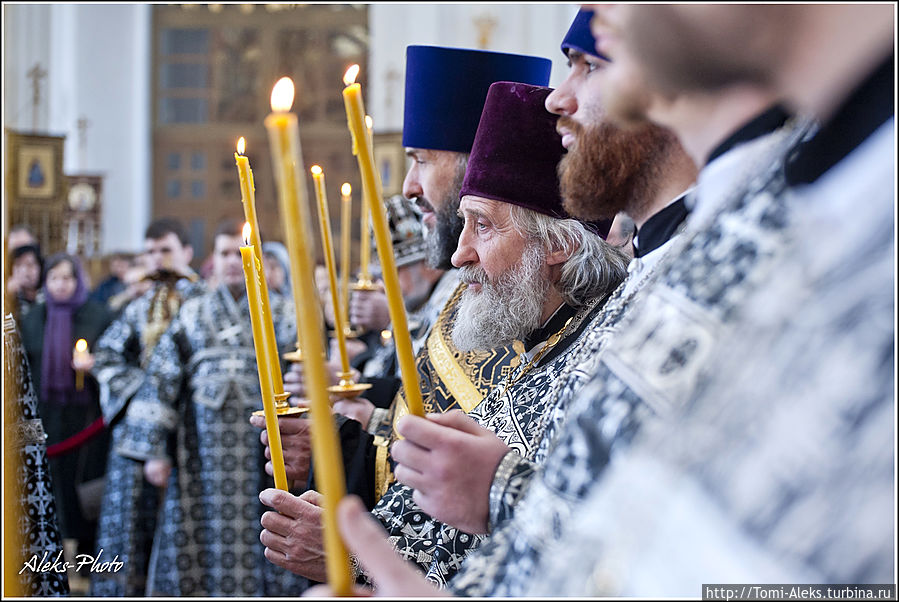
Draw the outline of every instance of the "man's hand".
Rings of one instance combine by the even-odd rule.
[[[293,362],[287,372],[283,374],[284,391],[291,394],[289,401],[293,406],[302,407],[308,407],[309,403],[307,398],[303,362]],[[335,345],[335,353],[333,353],[331,359],[326,362],[325,366],[328,372],[329,386],[338,384],[340,380],[338,376],[342,369],[340,356],[336,351],[336,342]],[[358,383],[359,372],[351,370],[356,378]]]
[[[408,414],[397,422],[397,433],[404,438],[392,444],[391,455],[398,464],[394,472],[397,480],[414,489],[413,500],[428,514],[450,525],[470,533],[486,533],[489,508],[489,491],[498,465],[510,448],[493,433],[482,427],[461,411],[456,410],[443,414],[429,414],[426,419]]]
[[[348,496],[339,502],[337,509],[338,529],[348,549],[357,559],[376,587],[376,595],[386,597],[410,597],[419,599],[440,596],[448,596],[446,592],[438,589],[424,578],[416,568],[398,556],[389,542],[383,529],[365,508],[360,499],[355,496]],[[333,592],[326,584],[308,589],[303,596],[326,597],[333,597]],[[356,586],[353,594],[357,596],[371,595],[373,592]]]
[[[73,354],[72,366],[74,370],[80,370],[84,372],[90,372],[95,364],[95,360],[93,354],[87,353],[82,354]]]
[[[144,464],[143,470],[146,480],[156,487],[166,487],[171,471],[171,462],[166,459],[149,459]]]
[[[280,416],[278,420],[286,476],[288,480],[300,483],[304,488],[309,475],[311,451],[310,436],[310,423],[307,419],[296,416]],[[265,466],[265,470],[268,475],[274,475],[268,436],[264,416],[250,415],[250,425],[262,429],[260,436],[260,441],[265,448],[264,453],[268,461]]]
[[[260,502],[276,510],[265,512],[260,519],[263,530],[260,534],[260,540],[265,547],[264,554],[269,561],[296,574],[304,576],[315,581],[323,582],[327,580],[322,523],[323,511],[320,506],[322,495],[313,490],[308,490],[298,497],[277,489],[270,488],[262,491],[259,496]]]
[[[363,428],[367,427],[375,407],[369,400],[360,397],[348,399],[339,399],[332,404],[332,409],[334,413],[340,414],[361,423]]]
[[[353,291],[350,298],[349,315],[350,322],[354,327],[358,327],[365,331],[380,331],[389,327],[390,323],[390,317],[386,294],[383,290],[360,290]]]

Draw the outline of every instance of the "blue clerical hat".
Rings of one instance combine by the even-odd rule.
[[[567,56],[570,49],[574,49],[582,53],[602,58],[606,60],[611,60],[599,53],[596,48],[596,40],[591,32],[590,23],[595,11],[590,10],[580,9],[570,27],[562,42],[561,47],[563,53]]]
[[[407,47],[404,108],[403,145],[409,147],[470,153],[489,86],[496,81],[510,81],[545,86],[549,83],[551,62],[548,58],[470,49],[413,45]]]

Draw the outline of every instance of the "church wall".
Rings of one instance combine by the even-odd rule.
[[[529,54],[546,57],[553,61],[550,85],[556,86],[563,81],[567,73],[566,62],[560,50],[560,43],[578,9],[579,4],[481,4],[477,3],[443,4],[401,4],[373,3],[370,8],[370,34],[372,39],[370,65],[373,74],[371,88],[371,113],[378,116],[374,123],[375,132],[401,131],[402,121],[405,46],[412,44],[425,44],[474,48],[479,47],[479,32],[476,22],[481,19],[492,20],[487,49],[495,51]]]
[[[30,131],[32,123],[31,88],[26,72],[38,61],[50,73],[41,86],[46,99],[39,108],[37,130],[66,136],[65,172],[81,171],[104,174],[103,251],[139,248],[151,209],[151,41],[152,4],[94,4],[4,4],[4,127]],[[371,88],[368,94],[376,132],[395,132],[401,129],[405,47],[410,44],[432,44],[477,48],[480,34],[476,21],[480,17],[494,21],[488,32],[488,50],[542,55],[553,60],[551,85],[558,85],[568,71],[558,46],[579,5],[575,4],[401,4],[372,3],[369,11]],[[80,161],[77,122],[80,117],[88,118],[86,155]]]

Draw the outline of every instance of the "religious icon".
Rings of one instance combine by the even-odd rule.
[[[40,162],[37,158],[34,158],[29,166],[27,180],[28,186],[32,188],[39,188],[44,185],[45,179],[46,179]]]

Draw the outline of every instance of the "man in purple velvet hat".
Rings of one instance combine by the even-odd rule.
[[[489,86],[496,81],[513,81],[545,86],[549,80],[551,61],[540,57],[480,50],[415,45],[407,48],[403,141],[412,163],[404,182],[404,196],[415,200],[424,213],[429,262],[433,267],[452,268],[451,261],[462,227],[462,219],[458,214],[459,192]],[[433,288],[422,318],[430,324],[415,360],[427,412],[442,412],[453,409],[468,411],[475,407],[511,367],[520,352],[510,343],[501,347],[463,351],[454,346],[452,331],[461,290],[458,270],[450,269]],[[405,401],[401,393],[392,400],[343,399],[335,403],[335,411],[354,417],[353,421],[338,416],[349,491],[359,494],[371,508],[394,479],[388,453],[395,420],[405,413]],[[314,471],[310,463],[307,421],[295,419],[281,419],[281,434],[288,476],[314,489]],[[300,499],[288,500],[288,513],[317,519],[316,491],[307,491]],[[294,368],[285,374],[285,389],[299,395],[299,376]],[[273,561],[297,570],[309,571],[308,566],[301,568],[272,552]],[[323,567],[323,554],[315,561]],[[362,303],[361,295],[351,302]],[[262,444],[268,443],[263,431]]]
[[[466,526],[486,523],[486,507],[482,517],[456,517],[451,525],[427,515],[420,505],[440,486],[439,479],[418,480],[418,467],[461,466],[484,466],[492,473],[507,453],[536,462],[546,454],[552,434],[564,418],[565,405],[577,387],[560,387],[560,375],[574,370],[579,351],[603,318],[603,305],[625,276],[626,255],[603,241],[610,223],[575,220],[563,209],[558,180],[558,164],[564,152],[555,119],[544,107],[550,88],[500,81],[489,89],[460,194],[464,226],[452,261],[465,285],[460,292],[450,335],[455,346],[466,353],[523,343],[519,364],[505,373],[487,397],[468,413],[453,411],[423,419],[406,415],[399,420],[399,435],[427,443],[427,447],[398,440],[391,450],[398,462],[396,479],[373,510],[399,553],[415,562],[435,583],[444,584],[485,537],[485,529],[466,532]],[[262,539],[277,558],[298,556],[301,550],[291,542],[290,534],[301,531],[302,520],[271,512],[264,515]],[[484,491],[466,491],[464,484],[454,493],[487,498],[490,480],[479,475],[471,481]],[[259,496],[276,509],[288,508],[278,501],[289,494],[268,489]],[[471,457],[455,455],[455,436],[474,440],[464,447]],[[310,570],[294,560],[293,568]]]

